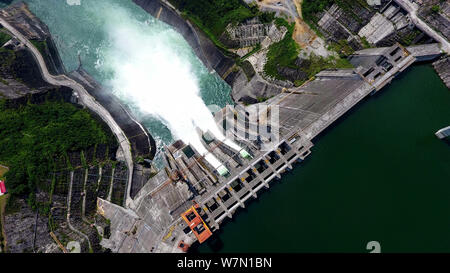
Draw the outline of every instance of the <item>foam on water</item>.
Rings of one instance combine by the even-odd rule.
[[[222,107],[232,102],[229,95],[231,89],[217,75],[207,70],[181,35],[169,26],[155,19],[130,1],[112,0],[81,1],[79,5],[69,5],[66,1],[54,0],[27,0],[31,10],[47,24],[55,40],[67,70],[72,70],[78,68],[78,54],[80,54],[83,62],[83,68],[104,85],[111,89],[123,102],[131,108],[133,113],[149,130],[152,135],[166,145],[178,138],[192,145],[200,153],[207,154],[206,148],[201,144],[195,129],[197,127],[204,131],[213,131],[217,129],[211,114],[205,104],[216,104]],[[213,167],[220,166],[220,163],[213,155],[207,155]]]

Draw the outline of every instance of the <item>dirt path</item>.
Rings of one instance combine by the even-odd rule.
[[[302,6],[303,0],[292,0],[294,3],[296,7],[299,17],[296,18],[296,24],[294,34],[294,38],[299,45],[303,48],[311,44],[317,37],[317,36],[314,31],[312,31],[310,27],[303,21],[302,12]]]
[[[263,0],[257,2],[260,8],[268,9],[274,11],[279,11],[283,13],[288,16],[291,20],[289,21],[295,21],[295,27],[293,35],[293,38],[301,48],[306,50],[307,53],[312,52],[316,54],[316,55],[327,56],[330,54],[327,50],[324,43],[309,26],[309,25],[304,22],[302,16],[302,6],[303,0]]]

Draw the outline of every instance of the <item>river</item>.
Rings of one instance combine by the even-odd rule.
[[[202,246],[193,246],[193,252],[367,252],[366,245],[372,240],[380,243],[382,252],[450,252],[450,145],[436,138],[434,134],[438,129],[450,125],[450,93],[429,64],[420,64],[411,67],[380,92],[362,102],[313,141],[316,145],[312,150],[312,155],[272,187],[242,209]],[[99,9],[106,0],[96,1],[81,0],[82,6],[70,6],[63,0],[29,0],[30,9],[48,25],[55,39],[65,65],[69,71],[78,67],[77,53],[81,54],[84,68],[103,84],[108,85],[111,76],[103,64],[105,60],[104,50],[110,44],[103,30],[104,19]],[[198,79],[202,97],[206,104],[217,104],[222,106],[230,102],[229,95],[230,89],[217,75],[209,73],[180,35],[163,23],[157,21],[129,1],[109,0],[109,4],[118,5],[132,13],[135,19],[147,25],[156,36],[168,42],[167,46],[181,53],[184,60],[192,65],[194,74]],[[160,143],[169,143],[173,140],[170,132],[159,120],[138,111],[133,111]],[[126,98],[123,103],[133,106]]]
[[[148,129],[156,140],[159,152],[164,145],[170,145],[175,138],[166,122],[162,122],[161,118],[138,107],[142,94],[129,94],[135,91],[121,90],[114,85],[115,80],[123,80],[115,75],[115,63],[111,63],[111,56],[116,57],[115,62],[128,61],[133,57],[140,57],[127,55],[123,60],[117,54],[118,48],[129,41],[130,47],[139,48],[140,41],[155,45],[148,47],[142,46],[142,50],[137,54],[147,55],[148,60],[158,60],[151,66],[145,66],[148,77],[160,73],[153,81],[158,83],[148,87],[148,92],[158,101],[158,105],[152,104],[154,108],[158,107],[171,108],[174,112],[180,109],[179,105],[188,105],[190,96],[184,96],[187,101],[182,101],[184,94],[176,93],[180,90],[170,90],[171,86],[177,83],[182,87],[184,82],[179,82],[182,75],[176,73],[185,73],[187,69],[193,81],[186,84],[197,85],[201,97],[206,105],[216,105],[221,108],[233,102],[230,95],[232,89],[213,71],[208,71],[189,45],[179,33],[170,26],[156,19],[129,0],[84,0],[78,1],[68,0],[26,0],[31,11],[47,24],[56,44],[67,71],[77,70],[79,63],[78,54],[81,57],[83,68],[97,80],[116,94],[123,103],[130,107],[133,113]],[[185,70],[179,71],[172,61],[188,66]],[[119,34],[129,35],[121,41],[116,41]],[[175,60],[166,60],[160,57],[171,55]],[[137,43],[132,44],[131,38],[136,38]],[[164,95],[163,99],[157,100],[159,95]],[[116,32],[122,25],[126,27]],[[163,72],[167,72],[166,80]],[[157,160],[157,166],[162,162]],[[133,66],[133,62],[126,65]],[[142,98],[149,100],[149,96]],[[131,60],[135,62],[141,60]]]

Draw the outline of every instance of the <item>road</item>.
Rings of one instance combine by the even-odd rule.
[[[259,6],[264,10],[265,9],[269,11],[275,12],[279,11],[290,16],[293,20],[294,19],[298,17],[296,7],[290,2],[282,0],[282,1],[273,0],[269,1],[265,0],[267,1],[259,2],[258,1]],[[285,4],[280,6],[276,4],[279,2]]]
[[[410,15],[411,19],[416,26],[421,30],[437,41],[441,44],[442,50],[448,54],[450,54],[450,43],[443,37],[432,28],[420,18],[417,16],[418,6],[414,4],[407,0],[396,0],[394,1],[407,11]]]
[[[79,102],[100,116],[107,124],[116,137],[119,144],[123,151],[125,160],[128,167],[129,172],[126,205],[128,206],[132,205],[132,200],[130,196],[131,183],[133,174],[133,162],[130,143],[125,134],[107,110],[91,96],[85,88],[81,85],[65,75],[59,75],[55,76],[50,74],[43,58],[38,49],[23,35],[16,29],[7,22],[7,21],[0,17],[0,24],[2,25],[10,32],[22,43],[28,48],[38,63],[41,73],[45,81],[53,85],[69,87],[79,94]]]

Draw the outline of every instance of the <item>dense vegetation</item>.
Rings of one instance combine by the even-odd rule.
[[[314,15],[319,12],[323,11],[327,7],[336,1],[334,0],[304,0],[302,4],[302,12],[303,18],[307,21],[314,22],[318,21]]]
[[[294,63],[299,53],[300,49],[299,45],[294,41],[292,37],[295,25],[289,23],[282,19],[277,18],[275,22],[278,27],[285,26],[288,31],[283,39],[279,42],[271,45],[268,50],[267,57],[267,61],[264,68],[264,71],[266,75],[273,77],[277,79],[284,80],[284,79],[278,72],[277,67],[291,67],[296,68]]]
[[[1,31],[0,32],[0,47],[2,46],[11,39],[11,36],[8,34]]]
[[[220,36],[225,30],[226,26],[231,23],[233,24],[237,24],[247,19],[260,15],[256,7],[249,7],[240,0],[168,0],[189,19],[202,29],[216,44],[220,43],[218,40]],[[266,19],[263,15],[262,19]]]
[[[105,132],[103,125],[93,119],[87,111],[80,109],[69,103],[49,102],[38,105],[28,104],[17,109],[7,108],[4,101],[0,104],[0,162],[11,168],[5,175],[9,192],[13,195],[25,195],[34,193],[40,182],[44,181],[54,169],[56,159],[66,156],[67,152],[81,150],[100,143],[107,143],[113,140],[111,136]]]

